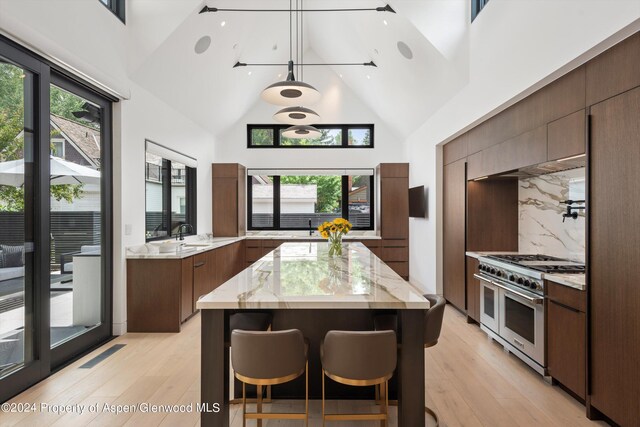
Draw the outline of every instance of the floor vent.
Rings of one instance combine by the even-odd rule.
[[[4,313],[12,310],[17,308],[21,308],[24,304],[24,299],[22,295],[15,297],[10,297],[0,300],[0,313]]]
[[[125,344],[116,344],[109,348],[104,351],[95,357],[79,367],[79,369],[88,369],[92,368],[125,346]]]

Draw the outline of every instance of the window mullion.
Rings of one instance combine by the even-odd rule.
[[[341,177],[342,189],[341,188],[342,201],[342,217],[348,220],[349,214],[349,200],[348,183],[349,177],[345,175]]]
[[[281,228],[281,223],[280,219],[281,211],[281,204],[280,200],[281,196],[281,186],[280,188],[281,183],[280,176],[274,176],[273,202],[274,219],[273,220],[273,227],[277,230]]]

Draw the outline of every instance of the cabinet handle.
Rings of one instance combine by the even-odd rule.
[[[194,263],[194,268],[198,268],[205,265],[207,263],[205,262],[199,262],[195,264]]]
[[[564,308],[576,313],[580,313],[581,311],[577,309],[567,305],[561,303],[549,298],[550,297],[546,297],[548,301],[563,308]]]

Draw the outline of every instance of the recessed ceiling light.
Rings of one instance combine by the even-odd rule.
[[[386,26],[388,26],[388,22],[385,20],[383,20],[383,24]]]
[[[338,75],[340,76],[338,77],[343,78],[343,75],[341,74]]]
[[[226,25],[226,21],[222,21],[220,24],[222,28],[223,27]]]
[[[279,78],[282,78],[282,73],[280,73],[276,76]]]
[[[211,37],[209,36],[203,36],[197,41],[195,45],[194,50],[196,54],[201,54],[205,52],[210,46],[211,42]]]
[[[401,41],[397,42],[397,47],[402,56],[409,60],[413,58],[413,53],[411,49],[405,42]]]
[[[248,74],[249,76],[252,75],[252,71],[249,71]]]
[[[371,79],[371,76],[369,75],[365,76],[368,78],[366,79]]]

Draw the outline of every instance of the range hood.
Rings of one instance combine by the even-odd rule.
[[[586,155],[581,155],[583,156],[551,161],[531,166],[527,166],[516,170],[497,175],[496,177],[505,178],[520,178],[518,179],[528,178],[564,171],[584,167],[586,166]]]

